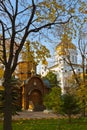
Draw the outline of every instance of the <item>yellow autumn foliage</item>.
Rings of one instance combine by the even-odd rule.
[[[0,78],[2,78],[4,73],[4,71],[1,67],[0,69]]]
[[[75,9],[73,8],[72,8],[68,11],[71,13],[75,13]]]
[[[2,86],[0,86],[0,90],[4,90],[4,87]]]
[[[86,82],[81,84],[77,90],[76,93],[76,95],[79,101],[79,103],[82,109],[83,108],[85,107],[85,110],[87,108],[86,103],[87,105],[87,80]],[[83,102],[84,102],[84,103],[83,104]]]
[[[31,42],[31,43],[30,45],[30,41],[28,41],[25,43],[25,47],[22,53],[22,60],[25,61],[30,61],[31,62],[32,60],[33,64],[35,61],[37,63],[41,61],[45,60],[47,60],[45,59],[50,57],[50,51],[45,47],[47,46],[45,46],[40,43],[36,41],[37,42]]]

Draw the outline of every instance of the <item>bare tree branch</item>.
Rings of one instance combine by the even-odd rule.
[[[25,33],[22,39],[19,47],[16,51],[14,59],[14,63],[12,69],[12,74],[17,64],[18,57],[21,50],[23,46],[27,36],[28,36],[29,32],[28,34],[28,30],[33,19],[35,14],[36,8],[35,3],[34,5],[34,0],[32,0],[32,5],[33,7],[30,18],[29,18],[25,31]]]
[[[37,27],[28,31],[28,33],[34,32],[38,32],[40,30],[44,28],[46,28],[52,25],[63,24],[65,24],[69,22],[73,16],[70,16],[69,19],[63,22],[54,22],[43,25],[39,27]]]

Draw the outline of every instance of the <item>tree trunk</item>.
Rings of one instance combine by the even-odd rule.
[[[12,130],[12,95],[10,81],[11,81],[11,77],[7,75],[7,76],[4,82],[5,91],[4,94],[4,119],[3,126],[3,130]]]

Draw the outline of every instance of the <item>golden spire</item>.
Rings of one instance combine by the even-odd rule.
[[[76,50],[76,46],[72,43],[70,38],[67,38],[69,37],[65,34],[64,33],[61,39],[61,41],[56,47],[56,52],[58,49],[59,55],[66,55],[66,53],[67,51],[65,50],[72,49]]]

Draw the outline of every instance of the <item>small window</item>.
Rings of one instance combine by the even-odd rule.
[[[45,66],[44,71],[46,71],[47,67],[46,68]]]
[[[42,72],[42,76],[44,73],[45,72]]]
[[[72,56],[72,62],[74,62],[74,56]]]
[[[75,55],[75,61],[77,64],[77,57]]]
[[[80,72],[80,69],[77,70]]]

